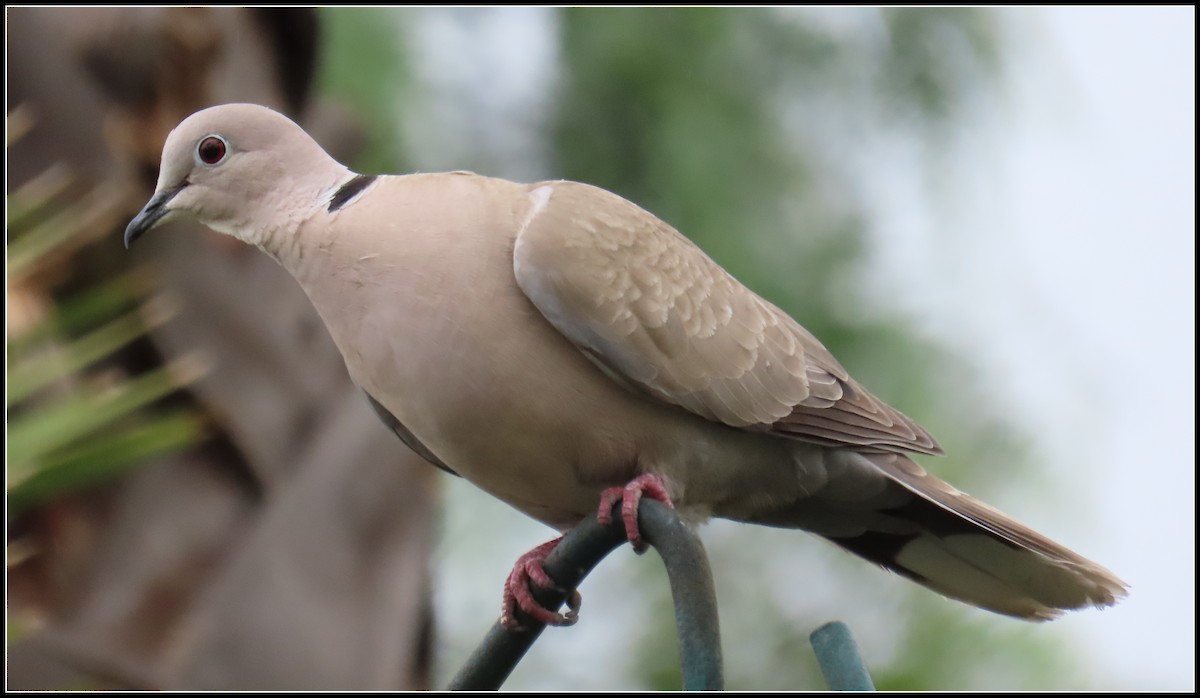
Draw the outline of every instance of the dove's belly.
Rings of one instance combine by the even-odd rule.
[[[715,424],[679,408],[652,400],[615,383],[521,299],[500,306],[512,314],[503,319],[512,329],[484,345],[466,316],[447,324],[442,316],[437,326],[457,326],[453,336],[432,344],[420,331],[369,345],[389,347],[390,356],[349,363],[354,379],[379,400],[442,462],[470,481],[527,514],[563,530],[595,510],[602,488],[624,484],[643,471],[662,476],[675,503],[698,518],[749,502],[791,499],[812,479],[801,477],[795,449],[807,447],[777,437]],[[390,366],[385,372],[364,368]]]
[[[455,328],[449,335],[433,343],[423,331],[369,343],[387,347],[388,355],[347,361],[354,379],[389,409],[427,448],[458,474],[531,516],[559,528],[569,527],[596,507],[601,489],[626,483],[644,468],[648,447],[683,443],[689,415],[650,403],[610,381],[531,308],[512,303],[504,322],[511,329],[484,343],[473,317],[423,317],[416,308],[406,315],[415,329],[427,320],[431,326]],[[654,434],[645,433],[648,424],[657,424]],[[668,412],[667,420],[653,413]]]

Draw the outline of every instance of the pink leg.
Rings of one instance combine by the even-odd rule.
[[[612,524],[612,508],[619,499],[622,503],[622,515],[627,537],[636,552],[641,553],[645,551],[647,546],[641,537],[637,519],[638,506],[643,496],[648,496],[672,508],[673,504],[661,479],[655,474],[643,474],[622,487],[611,487],[602,492],[597,516],[600,523],[605,526]]]
[[[541,545],[526,553],[518,559],[504,585],[503,601],[501,623],[507,630],[514,631],[524,629],[515,613],[518,608],[534,619],[548,625],[563,626],[573,625],[577,620],[581,598],[577,591],[572,591],[567,601],[569,610],[567,614],[553,612],[543,606],[533,597],[530,587],[532,585],[548,589],[557,588],[542,566],[546,558],[562,539],[561,537]]]

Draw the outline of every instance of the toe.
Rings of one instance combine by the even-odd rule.
[[[533,596],[532,587],[555,590],[565,593],[544,570],[543,561],[561,539],[557,539],[532,550],[519,558],[505,582],[500,623],[507,629],[514,631],[526,629],[517,613],[518,609],[532,620],[548,625],[563,626],[573,625],[578,619],[578,610],[581,600],[578,591],[572,591],[567,598],[568,611],[565,615],[546,608]]]

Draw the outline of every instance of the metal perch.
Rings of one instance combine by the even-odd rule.
[[[639,508],[639,526],[644,538],[661,556],[667,569],[674,602],[680,646],[684,690],[723,690],[723,681],[718,614],[712,578],[704,549],[695,533],[682,522],[673,510],[654,500],[643,499]],[[497,622],[447,687],[451,690],[494,690],[500,687],[543,630],[545,625],[522,616],[527,631],[509,632]],[[612,526],[601,526],[594,513],[567,533],[543,564],[546,571],[562,589],[574,589],[607,554],[627,541],[618,509]],[[565,593],[534,588],[534,595],[547,609],[558,609],[566,599]]]

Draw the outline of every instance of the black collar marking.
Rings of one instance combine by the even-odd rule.
[[[328,212],[332,213],[340,209],[375,180],[377,175],[357,175],[343,185],[335,192],[330,201],[328,208]]]

